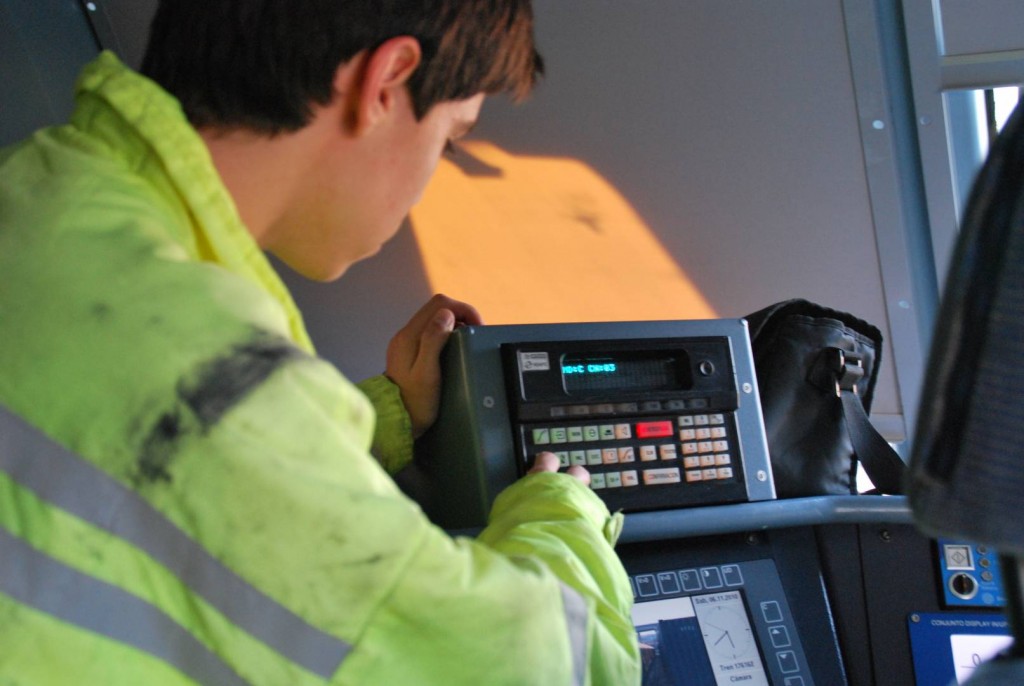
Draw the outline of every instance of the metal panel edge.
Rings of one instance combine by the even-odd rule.
[[[837,524],[886,523],[911,524],[913,519],[906,496],[818,496],[807,498],[799,498],[704,507],[649,513],[638,513],[627,515],[620,542],[625,543],[705,536],[796,527]]]

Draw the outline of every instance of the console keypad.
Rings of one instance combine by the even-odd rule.
[[[581,465],[591,470],[591,487],[596,490],[735,481],[730,417],[723,413],[706,412],[649,418],[608,418],[573,421],[568,418],[556,424],[524,426],[524,437],[528,454],[535,456],[542,451],[554,452],[559,458],[562,466]]]

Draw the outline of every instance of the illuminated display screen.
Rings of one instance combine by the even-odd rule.
[[[643,666],[643,685],[648,686],[678,686],[684,684],[698,686],[733,686],[738,683],[753,686],[769,686],[768,677],[748,617],[741,592],[733,591],[636,603],[632,612],[632,619],[638,634]]]
[[[664,391],[687,390],[692,386],[688,358],[683,351],[626,351],[608,354],[563,355],[560,366],[565,390],[568,394],[583,395],[608,391],[640,390],[649,391]]]
[[[916,682],[920,684],[967,684],[977,668],[1013,643],[1012,632],[1006,617],[1001,614],[942,612],[938,613],[913,613],[908,619],[908,625]]]

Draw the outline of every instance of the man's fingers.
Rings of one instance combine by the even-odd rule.
[[[420,335],[415,360],[411,363],[416,367],[427,364],[429,369],[439,368],[440,353],[456,325],[456,318],[453,312],[447,309],[441,309],[436,312],[428,325],[423,328]]]
[[[542,452],[537,455],[533,466],[527,473],[556,472],[560,469],[560,463],[559,459],[554,453],[548,452]]]
[[[542,452],[536,456],[534,465],[527,473],[532,474],[546,472],[558,472],[561,465],[559,459],[554,453],[548,452]],[[577,465],[573,465],[566,469],[566,474],[572,476],[580,481],[585,485],[589,485],[591,480],[589,472],[584,467]]]
[[[427,360],[428,367],[433,365],[432,359],[437,359],[451,331],[460,324],[477,325],[482,323],[482,318],[473,306],[439,294],[432,297],[391,340],[388,350],[388,369],[391,374],[400,374],[411,372],[423,360]]]
[[[566,473],[581,481],[585,485],[590,486],[591,478],[589,471],[583,467],[578,465],[572,465],[566,471]]]
[[[482,324],[482,319],[478,311],[473,306],[441,294],[436,294],[421,308],[411,318],[405,328],[412,335],[416,336],[427,327],[437,311],[443,309],[450,311],[454,315],[456,324],[462,324],[477,325]]]

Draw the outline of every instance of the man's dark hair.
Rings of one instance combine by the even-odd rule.
[[[544,68],[534,45],[531,0],[161,0],[154,18],[141,71],[179,99],[190,122],[197,127],[239,127],[270,134],[298,130],[310,122],[313,106],[331,102],[335,69],[365,49],[373,49],[395,36],[412,36],[420,42],[423,60],[408,82],[416,117],[421,119],[434,104],[484,93],[510,92],[517,99],[527,95]]]

